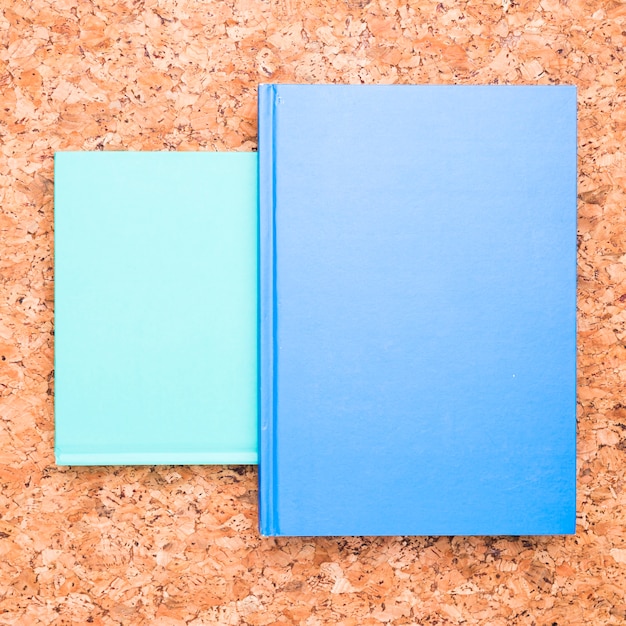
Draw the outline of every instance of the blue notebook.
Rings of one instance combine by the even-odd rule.
[[[253,153],[95,152],[67,152],[55,154],[55,452],[58,465],[256,463],[257,457],[256,261],[257,203],[257,155]]]
[[[260,255],[260,526],[263,535],[534,535],[575,532],[576,90],[568,86],[404,86],[262,85],[259,94]]]

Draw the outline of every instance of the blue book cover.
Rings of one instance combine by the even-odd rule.
[[[253,153],[177,152],[63,152],[55,154],[55,456],[59,465],[257,463],[257,402],[256,313],[257,155]]]
[[[535,535],[575,533],[576,248],[576,90],[568,86],[393,86],[261,85],[259,94],[260,484],[260,527],[263,535]]]

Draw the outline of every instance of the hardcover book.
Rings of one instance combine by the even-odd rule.
[[[255,153],[91,152],[62,152],[55,155],[55,452],[58,465],[255,463],[257,459],[256,274],[257,186],[257,157]]]
[[[260,527],[263,535],[523,535],[566,534],[575,532],[576,238],[576,90],[568,86],[393,86],[261,85],[259,95],[260,251]]]

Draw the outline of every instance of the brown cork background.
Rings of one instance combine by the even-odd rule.
[[[189,625],[384,624],[525,626],[626,625],[626,191],[626,4],[613,0],[514,0],[463,2],[372,0],[5,0],[0,3],[0,571],[0,624]],[[250,150],[256,147],[256,84],[261,82],[577,84],[579,117],[579,375],[578,534],[569,537],[261,539],[257,533],[257,469],[248,467],[150,467],[56,468],[53,455],[53,152],[59,150]]]

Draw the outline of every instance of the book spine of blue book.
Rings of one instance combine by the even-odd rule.
[[[274,85],[260,85],[258,97],[259,143],[259,252],[258,267],[259,319],[258,365],[259,385],[259,451],[265,462],[263,467],[259,466],[259,519],[261,534],[266,535],[275,535],[279,533],[276,527],[274,482],[275,476],[275,453],[274,426],[276,391],[275,368],[276,345],[275,330],[275,251],[274,247],[275,233],[275,182],[274,159],[275,139],[274,126],[274,103],[276,95]]]

